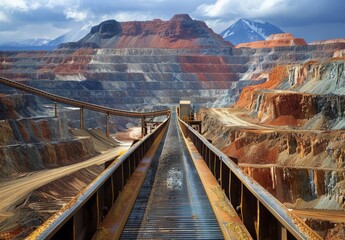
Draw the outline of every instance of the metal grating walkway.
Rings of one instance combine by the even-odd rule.
[[[121,239],[224,239],[199,177],[194,166],[189,153],[183,139],[178,131],[175,113],[173,113],[167,135],[163,140],[153,162],[134,206],[123,231]]]

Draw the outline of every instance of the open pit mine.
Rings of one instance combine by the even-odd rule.
[[[157,20],[141,22],[120,22],[109,20],[94,26],[88,34],[77,42],[66,43],[51,51],[0,51],[0,77],[11,80],[53,95],[114,109],[142,113],[174,108],[184,99],[192,103],[192,112],[202,121],[201,134],[226,155],[236,159],[243,174],[253,179],[278,200],[289,213],[306,224],[322,239],[345,239],[345,233],[345,59],[345,40],[341,39],[308,43],[290,34],[271,35],[266,41],[244,43],[234,46],[212,31],[204,22],[195,20],[184,14],[179,14],[167,21]],[[76,202],[77,197],[107,169],[111,162],[126,154],[133,141],[139,141],[146,132],[139,128],[146,119],[111,115],[107,112],[96,112],[38,96],[0,83],[0,239],[21,239],[28,236],[67,206]],[[262,239],[253,226],[249,227],[244,223],[253,239]],[[244,205],[239,205],[236,212],[245,220]],[[104,213],[111,212],[107,206],[99,210]],[[105,214],[98,212],[100,224]],[[166,117],[160,117],[156,122],[163,122]],[[166,171],[158,164],[157,171]],[[180,169],[172,174],[179,176]]]

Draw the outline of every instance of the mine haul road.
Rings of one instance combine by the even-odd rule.
[[[38,171],[24,177],[13,180],[8,182],[0,183],[0,223],[13,215],[13,211],[18,203],[20,203],[25,198],[33,191],[46,184],[55,180],[84,168],[91,167],[89,166],[102,164],[117,157],[121,155],[128,150],[129,146],[121,146],[114,149],[109,150],[99,155],[89,159],[85,161],[74,164],[53,169]]]
[[[270,128],[251,123],[240,118],[236,116],[235,112],[232,111],[228,109],[220,108],[216,108],[214,109],[210,109],[211,112],[217,116],[217,120],[218,118],[224,125],[229,126],[245,127],[247,128],[268,130],[272,128]]]
[[[245,119],[241,118],[241,114],[243,114],[243,112],[234,111],[234,110],[226,108],[214,108],[209,111],[212,115],[210,117],[215,116],[224,126],[233,127],[245,128],[249,130],[259,130],[262,132],[293,132],[300,133],[309,132],[320,133],[325,131],[326,130],[310,129],[295,129],[285,125],[262,125],[254,123],[251,122]]]

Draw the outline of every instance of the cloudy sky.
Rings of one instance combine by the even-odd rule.
[[[150,20],[157,18],[167,20],[177,13],[188,13],[192,18],[205,21],[215,32],[219,33],[240,18],[272,22],[284,31],[293,33],[297,37],[302,37],[309,41],[337,38],[345,38],[345,0],[339,0],[212,0],[92,0],[0,0],[0,43],[35,38],[42,38],[53,39],[69,31],[78,31],[84,26],[95,25],[104,20],[115,19],[119,21]]]

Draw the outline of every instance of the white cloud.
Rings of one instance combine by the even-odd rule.
[[[4,13],[5,12],[0,11],[0,22],[8,22],[9,20],[8,16]]]
[[[1,0],[0,3],[0,9],[3,9],[13,13],[14,12],[26,12],[31,10],[35,10],[43,6],[45,6],[45,1],[39,0],[41,1],[35,0]]]
[[[231,4],[232,0],[217,0],[216,3],[212,4],[203,4],[198,7],[198,9],[201,13],[203,15],[210,16],[208,17],[213,17],[223,15],[228,11],[232,12],[231,11],[233,10],[225,8],[226,5]]]
[[[228,20],[224,21],[219,19],[209,19],[211,20],[206,20],[205,22],[209,28],[210,27],[214,32],[219,33],[223,31],[223,30],[227,28],[231,25],[237,21],[235,20]]]
[[[30,10],[35,10],[43,6],[38,2],[34,2],[32,3],[30,4],[32,5],[29,5]]]
[[[1,0],[0,3],[0,9],[10,10],[23,11],[27,11],[29,8],[27,4],[27,1],[23,0]]]
[[[252,17],[250,18],[260,17],[264,16],[270,13],[274,13],[276,14],[285,10],[288,6],[288,2],[291,0],[252,0],[248,1],[238,0],[218,0],[214,3],[210,4],[202,4],[197,8],[197,12],[205,16],[212,17],[221,17],[225,18],[234,17]]]
[[[12,11],[24,11],[35,10],[39,8],[53,8],[60,7],[62,11],[64,8],[69,8],[73,6],[79,6],[79,0],[1,0],[0,3],[0,9],[4,9]]]
[[[145,12],[141,12],[137,11],[139,12],[119,12],[114,14],[113,18],[118,21],[120,22],[125,21],[133,21],[134,18],[136,21],[140,21],[151,20],[154,18],[156,18],[151,14],[153,13]]]
[[[71,19],[77,21],[84,21],[88,16],[88,11],[86,10],[83,11],[71,8],[69,8],[65,10],[64,13],[65,14],[67,19]]]
[[[45,7],[50,8],[63,7],[68,8],[70,7],[79,5],[77,0],[45,0],[40,0],[44,5]]]

